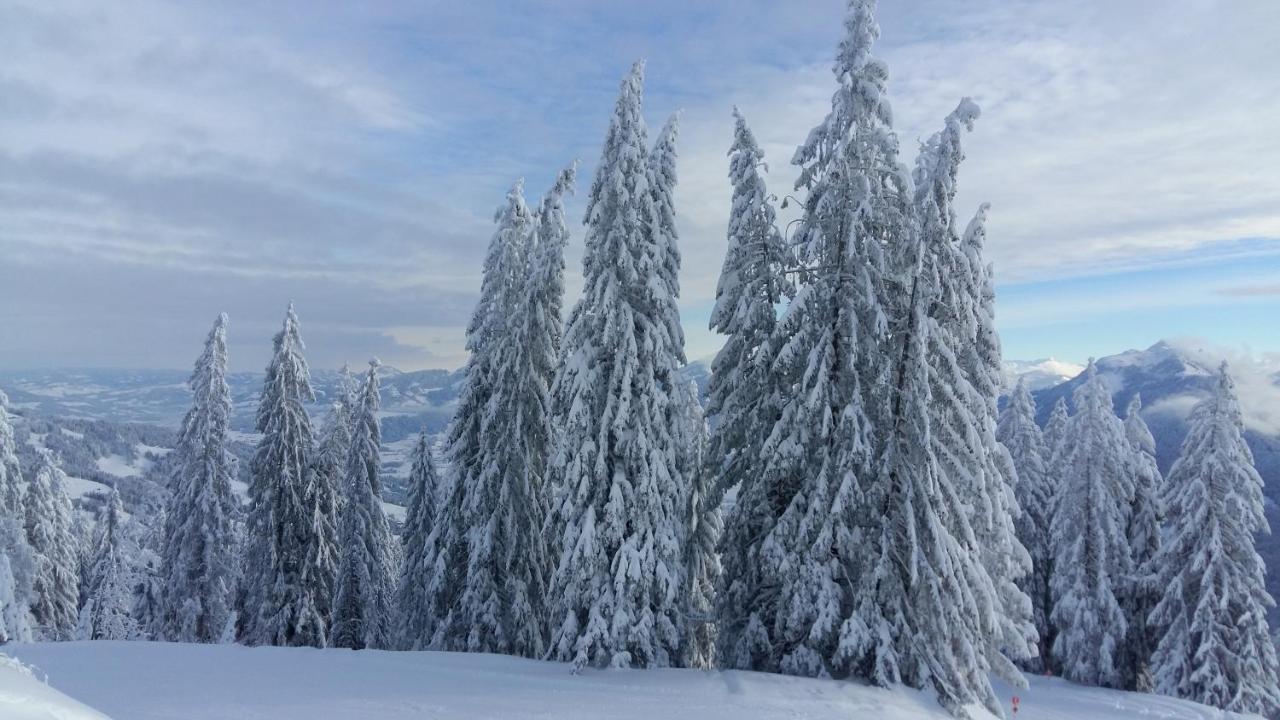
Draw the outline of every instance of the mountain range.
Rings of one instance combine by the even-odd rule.
[[[1221,360],[1230,359],[1246,422],[1246,438],[1265,483],[1267,518],[1278,533],[1258,537],[1258,549],[1272,571],[1267,585],[1274,596],[1280,596],[1280,358],[1257,358],[1186,340],[1161,341],[1144,350],[1131,350],[1096,360],[1097,369],[1113,393],[1117,413],[1123,414],[1134,393],[1142,394],[1143,414],[1156,440],[1158,464],[1166,474],[1178,454],[1191,408],[1210,392]],[[89,429],[96,439],[113,426],[125,428],[115,433],[136,443],[133,451],[123,442],[104,442],[95,466],[85,468],[87,457],[80,460],[85,475],[100,483],[114,472],[133,475],[153,459],[164,436],[158,429],[174,430],[190,404],[186,372],[169,370],[73,370],[0,371],[0,387],[8,394],[12,408],[29,424],[38,419],[42,434],[61,420],[61,431],[74,438]],[[423,428],[440,434],[450,419],[463,377],[461,370],[426,370],[406,372],[384,367],[382,374],[384,465],[388,477],[387,500],[402,501],[401,485],[414,435]],[[1084,366],[1051,359],[1005,362],[1007,388],[1024,377],[1033,391],[1042,424],[1059,397],[1070,404]],[[246,458],[255,440],[253,418],[262,381],[262,373],[236,373],[228,376],[234,407],[232,424],[238,453]],[[337,393],[339,372],[316,369],[311,376],[317,399],[310,409],[318,419]],[[710,374],[709,362],[701,360],[686,365],[682,374],[704,392]],[[156,435],[138,429],[159,425]],[[124,451],[106,455],[108,449],[124,447]]]

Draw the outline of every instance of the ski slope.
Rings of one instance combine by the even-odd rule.
[[[535,720],[689,720],[808,719],[944,720],[948,717],[927,693],[873,688],[852,683],[730,671],[656,670],[589,671],[574,676],[566,665],[498,656],[426,652],[392,652],[210,646],[136,642],[77,642],[6,646],[5,651],[46,673],[49,685],[119,720],[368,720],[529,718]],[[1032,678],[1030,688],[1018,692],[1021,702],[1017,720],[1087,719],[1092,720],[1219,720],[1232,717],[1196,704],[1169,698],[1074,686],[1058,679]],[[88,720],[98,715],[18,715],[17,717]],[[974,718],[991,718],[979,710]]]

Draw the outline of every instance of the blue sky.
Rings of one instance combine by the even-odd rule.
[[[313,365],[328,367],[374,355],[403,368],[457,366],[494,209],[513,180],[523,176],[532,203],[562,165],[579,158],[585,193],[621,77],[635,58],[647,58],[646,114],[654,132],[672,111],[682,110],[678,220],[684,257],[682,306],[691,357],[707,357],[720,345],[705,327],[723,249],[729,190],[725,174],[733,105],[740,105],[769,156],[772,189],[786,195],[794,179],[790,153],[827,111],[833,83],[829,70],[844,10],[841,0],[650,2],[181,3],[0,0],[0,366],[187,367],[217,312],[230,313],[232,364],[239,370],[260,369],[287,301],[296,301]],[[879,54],[891,67],[890,91],[906,163],[962,95],[972,95],[984,112],[968,141],[958,200],[963,213],[990,200],[989,249],[999,280],[997,309],[1007,357],[1081,360],[1172,337],[1195,337],[1256,352],[1280,352],[1280,135],[1270,129],[1280,112],[1280,68],[1273,42],[1280,3],[1236,0],[1147,3],[881,0]],[[568,281],[571,303],[578,291],[581,226],[574,224]]]

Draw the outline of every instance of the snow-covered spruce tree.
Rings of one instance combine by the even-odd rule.
[[[4,586],[0,591],[0,621],[3,625],[5,641],[26,642],[32,640],[32,621],[29,610],[32,600],[35,560],[27,541],[24,526],[25,512],[22,501],[22,477],[13,430],[7,410],[8,397],[0,390],[0,562],[4,567],[0,572],[0,581]]]
[[[72,640],[77,622],[79,591],[78,565],[79,549],[72,527],[72,506],[65,490],[65,475],[48,450],[40,450],[35,470],[23,498],[26,536],[34,557],[33,587],[30,611],[40,638],[46,640]]]
[[[381,503],[380,457],[381,433],[379,416],[380,400],[378,373],[380,363],[375,357],[372,361],[361,390],[343,488],[345,495],[341,519],[339,540],[340,556],[332,605],[332,622],[329,640],[332,647],[355,649],[389,647],[392,620],[390,604],[395,570],[392,566],[391,534]]]
[[[403,555],[395,605],[397,621],[393,638],[400,648],[408,650],[421,650],[429,645],[433,618],[428,615],[429,604],[424,592],[432,570],[427,555],[428,542],[437,513],[437,495],[440,483],[436,472],[430,435],[424,429],[420,434],[413,450],[412,464],[408,482],[408,500],[405,522],[401,535]]]
[[[1280,690],[1276,652],[1269,635],[1266,611],[1275,603],[1264,587],[1264,565],[1254,546],[1254,533],[1270,531],[1263,512],[1262,481],[1254,467],[1252,454],[1243,438],[1243,423],[1233,381],[1224,362],[1213,394],[1194,409],[1179,458],[1168,473],[1163,494],[1168,521],[1156,563],[1163,595],[1150,618],[1154,626],[1163,630],[1152,661],[1157,691],[1235,712],[1280,717]]]
[[[641,115],[643,64],[638,62],[623,82],[588,202],[584,262],[585,291],[570,317],[564,339],[564,362],[554,387],[554,423],[562,432],[553,471],[556,496],[548,526],[561,535],[561,553],[550,584],[551,657],[583,666],[654,667],[677,663],[680,648],[683,572],[680,543],[687,491],[679,474],[676,444],[671,432],[676,406],[678,364],[682,358],[672,287],[661,281],[664,258],[670,258],[655,229],[659,222],[648,171],[646,129]]]
[[[679,353],[678,364],[683,364],[683,332],[675,305],[679,292],[678,276],[681,262],[675,218],[674,193],[677,182],[677,142],[680,113],[671,115],[663,127],[648,157],[649,184],[653,197],[655,219],[650,228],[654,245],[652,249],[657,255],[657,272],[667,289],[666,296],[658,300],[664,304],[666,329]]]
[[[878,34],[872,2],[852,2],[833,71],[838,82],[830,112],[797,150],[792,162],[802,167],[797,187],[807,190],[802,220],[794,237],[801,282],[771,341],[772,370],[782,402],[779,415],[761,449],[763,497],[776,521],[764,525],[758,558],[761,594],[745,616],[725,621],[749,623],[732,663],[749,659],[757,669],[805,675],[872,675],[878,644],[893,641],[874,600],[874,564],[880,521],[874,481],[875,428],[880,427],[888,365],[883,356],[887,325],[884,250],[910,234],[909,180],[900,163],[885,90],[886,67],[869,53]]]
[[[1142,405],[1140,396],[1136,393],[1128,406],[1124,422],[1126,435],[1133,452],[1132,499],[1127,515],[1126,535],[1132,571],[1117,593],[1126,615],[1128,634],[1119,654],[1123,688],[1147,692],[1155,688],[1149,663],[1158,637],[1147,621],[1163,592],[1156,582],[1155,564],[1160,545],[1162,513],[1160,495],[1163,482],[1155,456],[1156,447],[1154,439],[1140,412]]]
[[[444,621],[433,632],[432,645],[443,649],[506,653],[535,657],[545,654],[544,618],[546,555],[542,529],[546,506],[541,473],[548,439],[546,426],[531,426],[545,408],[539,388],[549,384],[546,364],[552,336],[530,337],[525,332],[548,329],[545,306],[535,309],[540,317],[531,325],[529,298],[542,295],[528,290],[533,221],[524,203],[521,183],[515,184],[499,212],[482,283],[482,294],[468,337],[473,354],[467,366],[463,397],[450,430],[449,454],[455,473],[430,544],[446,544],[430,554],[451,556],[442,576],[459,578],[457,602],[441,606]],[[465,542],[465,549],[449,551],[448,544]]]
[[[423,605],[421,612],[427,623],[423,636],[411,639],[417,644],[438,649],[467,650],[471,627],[460,606],[471,566],[470,551],[473,528],[473,495],[485,492],[480,479],[483,473],[491,490],[501,482],[494,479],[501,458],[506,461],[513,437],[493,427],[495,415],[490,406],[506,411],[512,398],[494,400],[504,361],[511,360],[514,341],[512,333],[515,274],[532,222],[523,198],[521,181],[508,193],[507,201],[495,214],[496,230],[490,241],[483,266],[480,297],[467,329],[466,344],[469,354],[458,404],[447,432],[445,451],[449,459],[451,477],[423,547],[423,575],[418,578]],[[482,641],[489,642],[490,633],[486,632]]]
[[[727,517],[719,548],[723,567],[716,605],[718,657],[723,665],[739,668],[760,667],[771,653],[763,620],[772,616],[776,597],[760,572],[759,549],[781,510],[762,473],[761,449],[780,413],[782,398],[771,370],[773,358],[770,341],[777,325],[776,306],[795,293],[785,274],[785,251],[771,198],[762,176],[763,155],[742,115],[734,108],[735,134],[730,151],[730,178],[733,188],[727,247],[709,327],[727,337],[713,361],[708,386],[707,415],[716,419],[707,454],[712,503],[731,488],[738,487],[738,500]]]
[[[1055,550],[1054,573],[1050,582],[1055,604],[1050,618],[1057,632],[1052,649],[1054,661],[1064,677],[1081,683],[1119,688],[1123,681],[1118,655],[1127,633],[1127,624],[1117,596],[1132,571],[1125,528],[1132,483],[1133,454],[1122,423],[1115,413],[1111,395],[1091,360],[1083,384],[1074,391],[1075,414],[1070,419],[1057,459],[1062,482],[1051,527],[1051,542]]]
[[[722,530],[722,520],[718,501],[719,495],[713,488],[714,479],[707,461],[709,433],[699,398],[696,383],[689,382],[681,399],[683,412],[678,427],[683,450],[680,463],[680,471],[688,486],[687,514],[684,523],[686,533],[683,542],[685,577],[683,648],[680,661],[683,667],[708,668],[715,666],[715,627],[713,607],[715,592],[721,570],[717,546]]]
[[[235,574],[233,516],[236,504],[231,484],[236,472],[236,460],[227,446],[232,397],[226,379],[227,350],[226,345],[227,315],[219,314],[188,383],[193,393],[193,404],[182,422],[175,450],[175,471],[171,481],[171,496],[165,518],[161,568],[160,636],[167,640],[180,642],[213,643],[220,641],[231,615]]]
[[[332,622],[331,609],[339,556],[338,536],[340,509],[343,505],[342,492],[352,440],[353,419],[358,409],[358,398],[344,391],[350,373],[344,365],[341,396],[331,405],[313,455],[309,461],[304,489],[303,505],[309,511],[308,545],[305,552],[304,572],[308,575],[304,584],[316,587],[316,609],[322,623],[312,629],[311,644],[321,648],[328,644],[328,631]]]
[[[969,422],[977,441],[966,450],[963,445],[954,448],[977,462],[967,463],[974,472],[970,488],[975,540],[999,602],[997,620],[990,632],[991,656],[998,659],[1001,652],[1020,661],[1036,656],[1038,638],[1031,601],[1019,584],[1032,572],[1031,557],[1017,535],[1014,522],[1023,515],[1014,490],[1018,479],[1009,451],[997,440],[998,400],[1003,380],[1003,364],[1000,340],[995,325],[994,267],[984,261],[988,205],[983,203],[969,223],[960,241],[960,250],[965,260],[957,264],[969,270],[960,279],[968,299],[965,319],[953,318],[953,341],[968,388]],[[972,338],[954,332],[972,322]],[[1015,683],[1022,680],[1014,668],[1006,666],[1003,671],[996,669],[1006,675],[1013,672]]]
[[[565,197],[575,189],[577,161],[559,173],[553,186],[544,194],[534,218],[534,227],[524,264],[527,268],[523,299],[519,298],[519,314],[515,319],[519,331],[518,348],[520,354],[517,370],[521,377],[517,382],[521,454],[518,461],[530,478],[529,483],[543,504],[539,511],[539,522],[544,524],[550,495],[549,465],[554,449],[551,390],[560,359],[563,332],[564,254],[569,235],[564,210]],[[551,572],[558,538],[543,536],[543,584]],[[545,629],[545,617],[540,625]]]
[[[1053,564],[1053,547],[1049,538],[1053,501],[1053,489],[1045,458],[1046,453],[1041,429],[1036,423],[1036,405],[1024,379],[1019,380],[1000,416],[997,434],[1000,441],[1009,451],[1018,479],[1015,489],[1022,513],[1016,521],[1018,537],[1031,556],[1032,570],[1022,579],[1021,587],[1031,600],[1034,623],[1040,639],[1038,656],[1024,660],[1025,667],[1032,671],[1048,670],[1053,634],[1049,618],[1052,611],[1052,597],[1049,587]]]
[[[1054,495],[1061,489],[1061,467],[1060,456],[1068,431],[1070,416],[1065,397],[1059,397],[1053,407],[1044,427],[1043,436],[1045,448],[1045,461],[1055,490]]]
[[[966,100],[947,120],[946,128],[926,143],[916,164],[915,233],[898,240],[891,258],[893,297],[889,392],[885,438],[870,508],[881,519],[878,553],[868,579],[874,593],[846,623],[846,652],[855,653],[865,674],[878,683],[902,682],[911,686],[932,688],[944,706],[958,713],[974,702],[998,713],[1001,708],[987,674],[993,670],[1017,683],[1021,677],[1001,652],[1009,618],[976,539],[973,520],[984,517],[972,506],[977,473],[953,454],[955,428],[964,426],[981,450],[982,435],[973,419],[976,395],[956,354],[957,338],[974,327],[938,305],[953,302],[953,309],[973,305],[954,273],[965,269],[958,252],[951,208],[960,153],[960,130],[976,116],[976,107]]]
[[[88,640],[132,640],[139,638],[140,630],[133,613],[133,588],[135,580],[132,568],[131,548],[123,526],[123,510],[119,494],[113,486],[110,493],[94,550],[87,583],[86,601],[79,614],[79,637]],[[225,591],[220,601],[225,606]]]
[[[274,352],[267,368],[256,418],[256,428],[262,435],[250,464],[249,507],[246,528],[245,564],[238,601],[237,638],[250,645],[317,645],[324,628],[320,610],[325,604],[318,574],[306,570],[307,549],[311,546],[312,510],[304,505],[307,462],[312,450],[313,434],[305,403],[314,400],[297,317],[290,303],[281,331],[274,338]]]

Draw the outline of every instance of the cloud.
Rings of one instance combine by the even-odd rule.
[[[1267,297],[1280,296],[1280,283],[1273,283],[1269,284],[1259,284],[1243,285],[1218,289],[1219,294],[1231,297]]]
[[[842,1],[612,4],[586,0],[317,6],[296,0],[237,6],[214,2],[101,4],[82,0],[12,0],[0,7],[0,249],[17,284],[0,287],[6,309],[22,307],[21,329],[5,336],[5,365],[187,363],[211,314],[234,305],[243,327],[267,333],[285,296],[308,299],[299,308],[315,327],[346,328],[325,341],[354,343],[335,357],[368,355],[357,343],[402,342],[404,363],[457,362],[494,207],[517,176],[527,178],[531,200],[574,157],[584,161],[570,216],[580,216],[620,77],[635,57],[648,58],[647,115],[654,129],[676,109],[684,109],[677,202],[684,266],[681,278],[691,357],[714,351],[717,339],[702,328],[720,267],[729,203],[726,156],[733,104],[743,108],[768,156],[771,188],[779,197],[792,193],[794,148],[830,108],[831,65],[844,8]],[[1179,2],[1165,5],[1158,20],[1144,9],[1094,1],[1066,4],[979,0],[958,13],[951,2],[882,3],[879,53],[891,66],[890,90],[906,163],[962,95],[975,96],[985,114],[966,144],[960,211],[993,202],[989,247],[1002,281],[1028,282],[1212,261],[1239,249],[1238,238],[1280,238],[1280,169],[1266,160],[1280,155],[1280,136],[1259,130],[1259,119],[1280,114],[1280,84],[1268,32],[1280,19],[1276,4]],[[124,324],[138,331],[102,336],[93,358],[67,333]],[[569,305],[580,286],[581,226],[574,222],[568,272]],[[160,342],[181,346],[155,354]]]
[[[1225,360],[1228,364],[1230,374],[1235,384],[1246,428],[1272,436],[1280,435],[1280,353],[1256,353],[1245,347],[1228,347],[1197,338],[1176,338],[1169,343],[1193,358],[1203,367],[1215,370]],[[1174,404],[1171,408],[1187,413],[1193,405],[1177,397],[1167,399]],[[1160,409],[1153,405],[1152,411]]]

